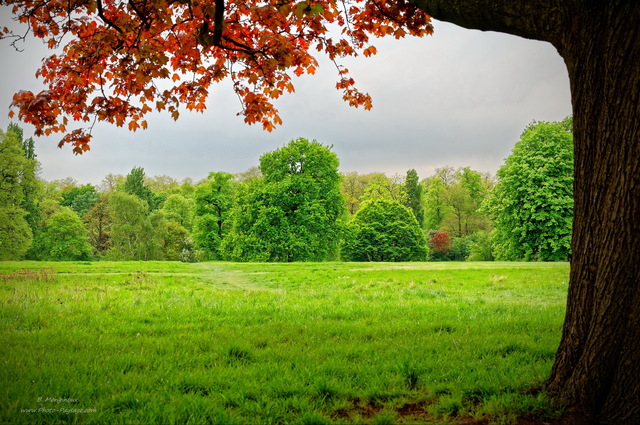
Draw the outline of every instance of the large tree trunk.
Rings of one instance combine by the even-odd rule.
[[[564,58],[570,75],[574,116],[575,162],[575,211],[572,246],[573,260],[571,269],[567,311],[561,343],[547,387],[548,393],[593,422],[605,424],[640,424],[640,6],[636,3],[597,14],[588,12],[576,19],[576,25],[568,32],[558,49]]]
[[[572,256],[567,311],[561,342],[546,390],[557,402],[568,408],[567,423],[640,425],[640,2],[636,0],[472,0],[413,0],[417,5],[436,18],[469,28],[499,31],[552,42],[567,63],[571,85],[574,120],[575,167],[575,196]]]

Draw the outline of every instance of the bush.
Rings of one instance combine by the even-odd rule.
[[[88,240],[87,231],[80,217],[68,207],[61,207],[58,211],[52,214],[48,219],[45,225],[37,236],[34,242],[33,252],[37,260],[52,260],[56,261],[79,260],[86,260],[91,259],[92,248]]]
[[[449,254],[450,260],[455,261],[466,261],[470,255],[473,243],[473,239],[474,235],[470,235],[461,237],[454,238],[452,242],[451,247]]]
[[[451,249],[451,240],[447,232],[435,232],[429,236],[431,236],[429,240],[430,256],[432,260],[437,261],[445,261],[450,260],[449,253]]]
[[[485,231],[481,231],[473,234],[473,240],[470,247],[472,251],[467,259],[469,261],[494,261],[494,256],[493,252],[494,248],[493,238],[493,234]]]
[[[427,250],[424,236],[414,215],[408,208],[395,201],[377,200],[365,203],[347,226],[347,232],[342,251],[344,258],[351,261],[425,261],[427,257]]]

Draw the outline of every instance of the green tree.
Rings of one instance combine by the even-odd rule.
[[[14,125],[10,125],[6,133],[0,130],[0,259],[20,259],[24,257],[31,244],[37,224],[35,223],[36,213],[30,210],[33,206],[37,207],[33,192],[29,191],[31,184],[30,180],[35,179],[35,171],[37,164],[34,158],[28,158],[28,153],[25,152],[22,137],[22,130]]]
[[[102,193],[110,193],[114,191],[119,189],[124,183],[126,177],[120,174],[117,175],[109,173],[103,179],[99,185],[98,184],[97,190]]]
[[[189,231],[191,231],[193,226],[195,202],[193,198],[188,198],[180,194],[170,194],[164,202],[161,211],[167,220],[174,221],[182,226]]]
[[[404,186],[404,190],[407,195],[405,205],[412,210],[421,228],[424,222],[423,197],[423,187],[419,181],[418,175],[415,169],[407,170]]]
[[[495,239],[496,257],[501,260],[534,259],[545,261],[562,261],[567,259],[570,252],[573,212],[573,135],[560,123],[534,122],[527,127],[503,166],[498,171],[497,175],[499,180],[494,190],[488,206],[495,220]]]
[[[42,218],[39,204],[43,196],[43,184],[38,178],[38,174],[40,165],[36,158],[35,150],[35,146],[33,138],[24,139],[23,134],[23,130],[16,124],[9,124],[7,132],[14,132],[22,143],[25,159],[21,183],[23,195],[22,207],[27,213],[25,217],[34,236],[37,234],[41,226]]]
[[[205,258],[212,259],[221,259],[221,244],[231,225],[230,215],[234,200],[235,185],[231,174],[222,172],[211,172],[207,179],[197,186],[194,195],[194,207],[195,217],[193,229],[193,239],[197,248],[205,253]]]
[[[263,177],[262,181],[256,180],[239,193],[238,204],[234,210],[234,221],[233,230],[224,249],[231,258],[240,260],[287,261],[319,261],[336,258],[342,226],[341,221],[345,215],[344,204],[339,185],[338,158],[331,150],[315,141],[300,138],[291,141],[287,146],[265,154],[260,158],[260,167]]]
[[[423,183],[425,187],[424,206],[424,229],[435,231],[441,227],[441,224],[447,214],[451,208],[445,201],[444,192],[447,186],[445,182],[440,178],[436,176],[425,179]]]
[[[94,205],[98,201],[99,195],[94,186],[90,184],[87,184],[82,186],[70,188],[70,190],[62,191],[62,199],[60,203],[63,206],[68,206],[82,218]]]
[[[451,167],[437,168],[435,175],[426,180],[427,189],[425,199],[425,209],[426,225],[429,230],[439,230],[447,233],[455,238],[467,236],[480,230],[488,230],[491,225],[489,218],[481,211],[481,206],[490,190],[491,181],[490,176],[484,176],[468,167],[455,169]]]
[[[32,232],[25,218],[26,214],[25,210],[14,206],[0,206],[0,260],[18,260],[23,258],[30,246],[32,241]]]
[[[468,261],[494,261],[494,254],[493,237],[492,233],[485,231],[480,231],[472,234],[472,241],[470,249],[470,254],[467,258]]]
[[[122,192],[114,192],[111,196],[109,202],[109,208],[111,219],[110,248],[108,252],[108,257],[114,260],[163,260],[162,249],[165,223],[158,219],[158,215],[150,215],[148,204],[137,196]]]
[[[342,249],[342,256],[349,261],[425,261],[427,257],[427,251],[425,239],[420,227],[412,211],[397,201],[383,200],[366,202],[347,225],[347,232]]]
[[[162,200],[147,186],[144,169],[141,167],[134,167],[126,177],[122,187],[124,192],[135,195],[140,199],[146,202],[151,211],[158,207]]]
[[[169,219],[166,224],[165,234],[162,248],[164,256],[166,260],[175,261],[183,260],[186,251],[192,251],[193,246],[189,232],[187,229],[177,222]]]
[[[183,179],[180,185],[180,189],[179,193],[183,196],[188,199],[192,199],[194,195],[195,191],[195,186],[192,179],[190,178],[186,178],[184,179]]]
[[[162,176],[145,177],[145,186],[149,188],[153,193],[158,194],[162,194],[169,195],[180,192],[180,183],[174,178],[170,176],[164,175],[160,175]]]
[[[74,211],[67,207],[62,207],[46,219],[45,225],[34,240],[34,255],[36,259],[41,260],[66,261],[75,260],[87,260],[91,258],[92,254],[92,248],[89,242],[87,232],[83,222]]]
[[[404,204],[407,202],[407,194],[404,185],[400,176],[396,175],[390,178],[383,174],[377,172],[367,185],[361,198],[362,203],[369,201],[380,200],[388,200],[398,202]]]
[[[340,185],[345,201],[348,213],[352,216],[357,212],[360,207],[364,193],[366,188],[373,179],[377,177],[383,178],[385,177],[383,173],[376,173],[360,174],[356,172],[349,172],[347,173],[342,173],[341,185]]]
[[[253,166],[244,172],[239,173],[235,175],[235,179],[239,182],[245,183],[249,183],[253,181],[258,180],[262,178],[262,174],[258,166]]]
[[[98,199],[88,212],[84,215],[83,219],[88,232],[89,241],[93,248],[95,253],[99,255],[104,255],[110,247],[110,239],[111,217],[109,209],[109,194],[101,194]]]

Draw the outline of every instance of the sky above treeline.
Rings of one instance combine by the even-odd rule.
[[[316,75],[293,79],[297,92],[275,101],[284,123],[270,134],[257,126],[248,126],[238,114],[241,107],[228,81],[212,89],[205,114],[184,112],[176,123],[166,114],[155,114],[148,118],[149,130],[133,132],[104,123],[95,124],[91,151],[79,156],[73,155],[70,147],[56,148],[61,135],[36,138],[36,152],[41,165],[41,178],[51,180],[72,177],[80,183],[98,184],[106,174],[126,174],[135,166],[143,167],[147,175],[168,175],[177,179],[188,177],[199,180],[212,171],[242,172],[258,164],[260,155],[285,145],[290,139],[302,137],[332,146],[341,161],[340,171],[375,172],[404,175],[408,169],[417,169],[420,178],[428,177],[437,168],[445,166],[468,166],[478,171],[495,173],[508,155],[525,127],[532,121],[558,121],[571,114],[569,83],[565,65],[552,45],[508,35],[470,30],[435,21],[435,34],[426,38],[384,39],[374,41],[379,53],[371,58],[360,57],[341,61],[351,72],[359,88],[373,97],[373,111],[350,108],[335,88],[337,74],[334,65],[322,60]],[[1,72],[0,85],[0,127],[4,130],[11,121],[8,114],[13,93],[22,90],[40,91],[45,87],[34,77],[41,60],[48,53],[38,41],[32,40],[23,46],[24,52],[18,52],[5,41],[0,41]],[[0,8],[0,27],[9,23],[11,16],[6,8]],[[20,122],[27,138],[34,132],[32,127]]]

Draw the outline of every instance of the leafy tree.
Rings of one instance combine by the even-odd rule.
[[[487,216],[481,212],[481,206],[489,191],[490,179],[473,170],[468,167],[456,169],[451,167],[436,169],[435,175],[426,180],[427,188],[425,199],[427,225],[430,230],[438,230],[446,232],[456,238],[467,236],[479,230],[487,230],[490,226],[490,222]]]
[[[347,226],[347,234],[342,250],[343,257],[351,261],[425,261],[427,257],[427,251],[424,236],[412,211],[398,202],[386,200],[377,200],[365,203]]]
[[[192,229],[194,217],[194,209],[195,203],[193,199],[187,198],[180,194],[172,194],[167,197],[162,206],[161,211],[167,220],[174,221],[184,227],[189,231]]]
[[[492,233],[484,231],[480,231],[472,234],[472,241],[470,249],[470,254],[467,260],[472,261],[493,261],[494,257],[493,252],[494,252],[493,239]]]
[[[432,255],[432,259],[437,260],[449,260],[449,253],[452,247],[451,238],[447,232],[434,232],[431,237],[429,241],[429,246],[431,250]]]
[[[489,206],[495,220],[495,242],[497,258],[511,260],[516,259],[554,261],[567,259],[570,251],[573,211],[573,139],[571,133],[558,123],[534,122],[526,128],[510,155],[497,173],[499,181],[494,190]]]
[[[377,177],[380,178],[384,178],[384,173],[376,173],[360,174],[356,172],[349,172],[347,173],[342,173],[341,183],[340,187],[344,197],[348,213],[352,216],[357,212],[360,207],[364,193],[366,188],[373,179]]]
[[[487,192],[487,188],[484,184],[483,176],[478,172],[473,170],[468,167],[464,167],[458,172],[460,184],[469,192],[470,198],[477,203],[482,203],[486,196]]]
[[[99,185],[98,184],[97,190],[102,193],[110,193],[116,190],[124,184],[126,177],[120,174],[117,175],[109,173],[103,179]]]
[[[471,251],[473,243],[473,238],[475,234],[470,234],[465,236],[453,238],[451,242],[451,248],[449,254],[449,259],[452,261],[466,261],[471,254]]]
[[[43,182],[42,189],[42,198],[40,204],[40,211],[43,221],[61,208],[60,204],[63,200],[62,195],[63,191],[68,191],[78,186],[77,182],[71,178],[63,180],[56,180],[47,182]]]
[[[60,203],[63,206],[68,206],[82,218],[94,205],[98,200],[99,196],[94,185],[89,184],[78,187],[74,187],[69,190],[62,192],[62,199]]]
[[[474,29],[503,32],[553,44],[566,63],[572,91],[575,155],[575,197],[569,299],[562,340],[546,388],[548,394],[567,408],[568,420],[623,425],[640,423],[640,360],[640,328],[634,318],[640,317],[640,305],[636,297],[640,260],[640,246],[636,241],[640,225],[637,189],[640,185],[640,116],[637,95],[640,91],[640,3],[636,0],[593,1],[507,0],[391,0],[382,4],[362,1],[343,9],[341,3],[322,0],[312,5],[305,2],[261,7],[257,0],[219,1],[215,12],[208,2],[143,0],[139,2],[0,0],[0,4],[13,6],[13,13],[51,47],[66,43],[64,52],[44,61],[40,74],[49,88],[37,94],[22,90],[13,100],[21,119],[36,126],[36,135],[58,131],[65,132],[70,121],[92,122],[94,118],[136,129],[147,125],[143,115],[155,109],[166,110],[177,119],[180,102],[194,110],[203,110],[210,84],[229,76],[232,66],[235,90],[243,101],[246,122],[260,122],[268,130],[281,121],[270,99],[293,90],[290,71],[297,75],[315,72],[318,61],[310,54],[318,49],[333,59],[358,53],[374,54],[376,49],[367,44],[373,35],[431,34],[430,17]],[[345,69],[340,68],[338,86],[350,104],[371,106],[369,97],[357,91]],[[75,152],[87,151],[90,138],[85,129],[71,130],[62,141],[73,143]],[[167,90],[156,90],[158,79],[173,80]],[[328,21],[344,29],[331,36]],[[114,96],[106,97],[99,87],[112,87]],[[3,38],[13,36],[9,31],[0,31]],[[181,75],[189,76],[189,81],[180,81]]]
[[[388,200],[406,204],[408,197],[405,188],[400,176],[396,175],[390,178],[385,175],[377,172],[372,179],[368,183],[361,198],[361,202],[364,202],[378,200]]]
[[[457,182],[445,188],[442,194],[445,203],[449,208],[449,212],[443,219],[440,226],[440,229],[447,232],[456,237],[466,236],[477,229],[474,223],[476,217],[476,213],[481,205],[473,199],[468,189],[460,182]]]
[[[26,213],[23,209],[13,206],[4,206],[0,208],[0,260],[17,260],[23,258],[30,246],[32,241],[32,232],[25,218]]]
[[[65,261],[78,260],[87,260],[91,258],[92,254],[92,248],[88,240],[87,231],[82,221],[74,211],[67,207],[63,207],[47,218],[46,223],[35,239],[34,242],[34,255],[36,259],[41,260]]]
[[[25,160],[23,163],[23,170],[20,184],[23,194],[23,199],[21,206],[27,213],[25,218],[34,236],[38,233],[42,220],[39,203],[42,198],[42,183],[38,178],[38,174],[40,165],[36,158],[34,142],[32,138],[24,139],[23,134],[23,130],[16,124],[9,124],[7,133],[15,133],[23,148]]]
[[[89,241],[93,248],[95,253],[102,255],[106,254],[110,246],[111,215],[109,209],[109,194],[102,194],[88,212],[84,215],[83,219],[88,232]]]
[[[145,177],[145,184],[153,193],[158,194],[166,194],[167,196],[171,194],[178,193],[180,190],[180,183],[174,178],[170,176],[164,175],[160,175],[162,176]]]
[[[25,153],[22,142],[22,130],[17,131],[15,126],[10,126],[5,134],[0,130],[0,259],[21,259],[26,253],[30,246],[33,236],[33,231],[27,219],[29,213],[25,207],[25,189],[23,185],[32,166]]]
[[[207,259],[220,259],[222,254],[220,250],[222,241],[229,230],[231,224],[230,215],[234,200],[234,192],[233,175],[222,172],[210,173],[207,179],[196,187],[194,201],[194,210],[196,218],[194,222],[193,237],[196,247],[204,252]]]
[[[404,191],[407,195],[405,205],[412,210],[421,227],[424,221],[423,200],[422,194],[423,188],[419,181],[418,175],[415,169],[407,170],[404,186]]]
[[[140,199],[146,202],[150,209],[153,210],[158,207],[162,200],[146,185],[144,169],[141,167],[134,167],[128,175],[127,175],[123,184],[123,191],[136,196]]]
[[[441,178],[435,176],[426,179],[423,183],[425,187],[424,216],[424,227],[429,230],[436,230],[440,228],[445,217],[451,209],[449,205],[445,202],[444,192],[447,186]]]
[[[183,260],[186,251],[192,251],[193,245],[191,241],[190,235],[187,229],[177,222],[172,220],[167,220],[165,234],[162,248],[165,259],[172,261],[179,261]]]
[[[180,194],[185,197],[189,199],[192,199],[194,195],[195,191],[195,186],[191,178],[186,178],[182,180],[180,187]]]
[[[330,149],[314,141],[299,138],[291,141],[287,146],[265,154],[260,158],[260,168],[264,180],[251,183],[238,197],[238,204],[234,212],[234,224],[232,233],[224,246],[229,258],[241,260],[274,261],[320,261],[336,257],[341,230],[341,221],[345,213],[343,200],[339,187],[338,158]]]
[[[246,171],[235,175],[235,179],[240,182],[245,183],[249,183],[258,180],[262,178],[262,174],[258,166],[253,166]]]
[[[163,258],[161,247],[163,243],[164,222],[160,221],[157,215],[150,215],[148,204],[137,196],[122,192],[114,192],[111,196],[109,202],[109,209],[111,218],[110,247],[108,257],[114,260],[159,260]]]

